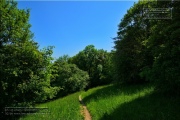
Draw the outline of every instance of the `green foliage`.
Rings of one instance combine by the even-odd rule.
[[[147,39],[149,32],[149,21],[144,19],[143,18],[142,13],[143,15],[143,6],[147,4],[146,2],[140,2],[136,3],[133,7],[128,10],[123,19],[122,19],[120,25],[119,23],[118,35],[115,39],[114,37],[115,43],[115,49],[116,49],[114,58],[116,71],[118,76],[117,81],[128,83],[132,83],[143,82],[144,80],[140,78],[139,74],[141,70],[144,66],[146,66],[151,63],[152,59],[151,60],[151,56],[147,56],[150,58],[149,61],[146,61],[145,55],[149,53],[146,52],[148,52],[147,48],[144,43]]]
[[[33,41],[33,34],[30,30],[29,18],[30,14],[30,10],[21,10],[17,9],[17,2],[1,0],[0,5],[0,61],[0,119],[9,119],[14,116],[4,116],[3,112],[5,107],[23,107],[32,106],[34,103],[41,102],[52,99],[58,95],[61,96],[78,91],[82,90],[87,87],[92,87],[111,83],[114,78],[121,83],[140,83],[148,81],[155,81],[157,90],[167,91],[173,94],[180,95],[180,55],[180,44],[179,40],[180,28],[180,1],[165,1],[161,2],[157,1],[138,1],[134,6],[129,9],[119,25],[117,36],[114,40],[115,46],[115,51],[109,52],[102,49],[98,50],[92,45],[87,46],[75,56],[70,58],[68,55],[64,55],[52,63],[53,58],[51,56],[53,52],[53,47],[52,46],[39,50],[38,44]],[[172,119],[168,116],[173,114],[175,120],[180,117],[173,112],[169,112],[169,110],[174,110],[170,104],[166,107],[161,107],[168,110],[155,109],[159,107],[156,102],[161,102],[162,98],[154,99],[154,97],[160,93],[145,96],[152,92],[153,88],[141,89],[142,87],[136,91],[136,89],[132,87],[132,91],[125,88],[117,89],[118,87],[115,88],[110,85],[110,90],[108,86],[104,91],[107,95],[103,93],[103,89],[95,91],[91,90],[84,94],[84,99],[90,109],[90,111],[95,119],[108,119],[114,116],[115,120],[119,114],[122,118],[130,115],[128,112],[137,119],[142,119],[142,116],[138,116],[135,108],[140,109],[140,113],[144,112],[143,116],[147,116],[150,119],[165,119],[163,118]],[[152,20],[144,19],[143,12],[144,14],[143,8],[172,8],[172,14],[173,18],[170,20]],[[144,110],[145,108],[138,106],[140,100],[145,105],[148,103],[148,108],[151,114]],[[70,120],[74,114],[78,119],[79,117],[76,113],[68,116],[66,112],[69,112],[68,107],[65,107],[64,115],[67,115]],[[173,102],[178,102],[169,99],[163,103],[165,104]],[[123,114],[120,114],[113,112],[113,108]],[[63,104],[66,100],[73,103],[72,100],[64,99]],[[161,114],[156,114],[154,113],[162,110]],[[155,100],[155,107],[151,107],[154,101]],[[98,97],[98,104],[94,104]],[[45,118],[49,118],[50,116],[45,115]],[[77,108],[77,101],[74,102]],[[130,106],[134,106],[133,111]],[[145,100],[149,100],[150,104]],[[112,101],[110,105],[108,101]],[[125,113],[121,112],[125,109]],[[56,119],[56,117],[52,116],[51,117]]]
[[[53,98],[59,89],[58,87],[51,87],[50,84],[51,72],[52,72],[51,68],[52,54],[52,46],[39,52],[37,43],[32,40],[33,35],[30,31],[30,26],[32,26],[28,23],[29,17],[29,10],[21,10],[17,9],[17,3],[13,1],[8,1],[0,0],[0,12],[1,16],[0,19],[1,23],[0,32],[0,99],[1,97],[0,103],[1,113],[4,112],[4,108],[7,107],[29,106],[36,102],[41,102]],[[5,114],[1,115],[2,116]],[[6,118],[1,118],[4,119]]]
[[[64,55],[60,57],[56,60],[56,63],[63,64],[64,63],[68,63],[70,58],[68,55]]]
[[[144,1],[139,1],[138,3],[134,4],[134,6],[128,10],[127,14],[124,17],[119,25],[118,34],[116,38],[114,38],[115,42],[115,52],[114,57],[117,79],[118,82],[131,83],[135,83],[147,81],[156,81],[158,90],[164,90],[179,94],[180,90],[179,73],[180,65],[178,61],[180,61],[180,57],[179,56],[180,52],[179,45],[180,47],[179,38],[179,32],[180,34],[179,26],[180,14],[179,16],[180,11],[179,6],[180,8],[180,1],[150,1],[152,2]],[[143,8],[163,8],[172,8],[172,13],[173,19],[145,19],[143,15]]]
[[[11,1],[9,1],[1,0],[0,12],[1,18],[0,16],[1,21],[0,36],[0,47],[1,47],[6,44],[18,44],[19,42],[21,43],[27,41],[27,39],[28,39],[32,38],[33,34],[31,33],[29,29],[31,26],[28,22],[30,14],[29,10],[21,10],[17,9],[17,2]]]
[[[60,96],[69,94],[70,93],[71,93],[82,90],[88,85],[89,76],[87,72],[84,71],[79,69],[75,64],[68,64],[67,61],[63,61],[68,57],[66,56],[62,56],[64,57],[61,57],[55,61],[54,66],[55,72],[53,73],[56,77],[51,82],[52,86],[56,86],[61,88],[61,91],[59,93]]]
[[[180,4],[180,2],[176,1],[172,2],[171,1],[168,1],[164,2],[159,2],[156,7],[163,6],[166,8],[172,8],[172,13],[173,19],[171,20],[160,20],[162,21],[157,20],[152,23],[151,35],[149,36],[148,43],[147,43],[152,54],[154,59],[152,66],[144,71],[144,74],[149,80],[157,82],[157,86],[159,90],[167,91],[176,94],[174,93],[179,94],[180,92],[180,81],[179,83],[180,77],[180,71],[179,73],[180,66],[180,62],[179,64],[180,58],[179,56],[180,52],[180,47],[179,36],[180,32],[179,28],[180,22],[179,23],[180,18],[179,16],[180,8],[179,10]]]
[[[112,80],[112,70],[111,72],[112,66],[112,62],[111,60],[112,54],[107,52],[102,49],[98,50],[93,46],[95,45],[89,45],[85,47],[85,49],[81,51],[76,55],[74,57],[70,58],[69,62],[77,65],[78,67],[79,68],[85,71],[87,71],[90,77],[90,82],[89,87],[93,87],[98,85],[107,84],[111,82]]]

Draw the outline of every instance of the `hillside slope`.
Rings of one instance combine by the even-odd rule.
[[[20,120],[83,120],[83,117],[80,112],[80,104],[78,98],[78,97],[80,93],[81,92],[77,92],[77,93],[72,94],[62,98],[60,98],[56,100],[49,102],[37,105],[37,107],[47,107],[47,109],[49,113],[41,111],[34,114],[25,116],[20,118]]]
[[[117,85],[110,85],[106,86],[103,86],[91,89],[86,92],[83,92],[82,95],[84,101],[88,109],[89,110],[93,120],[142,120],[146,119],[151,120],[175,120],[180,119],[180,113],[179,115],[180,107],[180,98],[178,97],[168,97],[160,93],[158,93],[154,91],[154,87],[151,85],[139,85],[123,86],[121,87]]]
[[[151,120],[175,120],[180,119],[179,110],[180,112],[180,97],[169,97],[163,94],[159,93],[155,91],[153,85],[144,84],[146,85],[136,85],[126,86],[110,85],[102,86],[87,90],[89,91],[78,92],[56,100],[46,103],[38,105],[37,107],[47,107],[50,114],[41,114],[41,112],[31,115],[20,118],[20,120],[83,120],[82,112],[78,98],[81,94],[83,101],[87,107],[93,120],[142,120],[146,119]]]

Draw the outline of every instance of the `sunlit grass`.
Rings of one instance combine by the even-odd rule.
[[[87,106],[88,110],[89,110],[93,120],[145,120],[143,119],[152,120],[176,120],[180,119],[180,113],[179,115],[180,107],[180,97],[167,97],[162,94],[155,91],[153,85],[135,85],[127,86],[109,85],[105,85],[107,86],[102,86],[91,89],[85,92],[80,92],[49,102],[42,104],[37,105],[37,107],[47,107],[50,114],[42,114],[39,112],[36,114],[28,115],[20,118],[20,120],[83,120],[83,116],[81,114],[80,109],[80,104],[77,97],[81,94],[84,102]]]
[[[179,98],[167,98],[159,93],[155,93],[154,91],[154,87],[150,85],[142,85],[122,86],[123,87],[112,85],[107,85],[109,86],[104,86],[98,87],[82,93],[82,97],[88,108],[92,116],[93,120],[142,120],[146,119],[151,120],[159,120],[180,119],[180,116],[178,111],[180,111],[180,105]]]
[[[73,94],[63,98],[60,98],[56,100],[49,102],[37,105],[37,107],[45,107],[49,108],[47,110],[51,113],[46,114],[42,114],[42,111],[39,112],[35,114],[24,116],[26,117],[21,117],[20,120],[82,120],[83,118],[81,114],[80,113],[80,104],[78,100],[79,93],[80,92]]]

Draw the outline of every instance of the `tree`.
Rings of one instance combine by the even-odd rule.
[[[51,82],[52,86],[56,86],[61,88],[61,89],[58,94],[58,96],[62,96],[75,92],[82,90],[87,86],[89,81],[89,77],[88,73],[84,71],[79,69],[75,64],[69,64],[67,60],[67,55],[63,55],[65,56],[60,57],[55,61],[53,67],[54,65],[55,72],[53,72],[53,75],[56,76]]]
[[[115,66],[117,73],[119,81],[128,83],[134,81],[132,82],[136,82],[140,80],[151,81],[155,82],[157,86],[156,86],[158,90],[166,91],[173,93],[180,93],[180,85],[179,78],[180,74],[179,73],[180,65],[178,61],[180,60],[179,53],[180,55],[179,45],[180,47],[179,39],[180,29],[179,31],[180,9],[180,1],[174,1],[168,0],[170,1],[154,1],[150,2],[144,1],[140,1],[133,6],[133,7],[129,9],[127,13],[124,17],[119,25],[118,35],[115,39]],[[143,13],[143,6],[149,8],[165,8],[172,9],[172,13],[173,19],[142,19],[145,17],[140,15]],[[152,14],[152,16],[158,16],[153,14]],[[159,12],[158,15],[162,15]]]
[[[156,24],[153,26],[153,30],[151,35],[149,39],[149,47],[150,47],[153,54],[154,60],[153,64],[151,69],[147,70],[146,74],[149,78],[151,80],[157,82],[157,87],[159,90],[166,91],[170,92],[174,94],[176,93],[179,94],[180,92],[180,81],[179,83],[180,77],[180,71],[179,73],[180,67],[180,62],[179,64],[180,58],[179,56],[180,52],[180,44],[179,40],[180,28],[179,30],[180,24],[180,8],[180,2],[178,1],[166,1],[162,2],[157,2],[157,7],[163,6],[165,8],[171,8],[172,10],[172,19],[168,20],[155,20]]]
[[[29,10],[21,10],[17,9],[17,2],[1,0],[0,3],[0,26],[1,24],[0,31],[0,99],[1,97],[0,103],[1,113],[4,112],[4,108],[7,107],[29,106],[33,105],[33,103],[37,102],[41,102],[54,97],[57,92],[59,88],[50,86],[51,71],[52,51],[52,47],[48,47],[47,49],[41,50],[43,51],[38,50],[38,46],[36,42],[33,41],[33,35],[30,30],[30,26],[32,26],[28,23],[30,12],[29,14]],[[0,115],[6,118],[11,116],[6,116]],[[7,119],[3,118],[1,119]]]
[[[144,67],[149,65],[147,64],[151,64],[152,58],[146,45],[147,40],[149,35],[149,20],[144,19],[143,16],[143,7],[148,3],[143,1],[139,1],[139,2],[134,4],[134,6],[130,8],[124,16],[119,25],[118,33],[116,38],[114,38],[115,42],[115,52],[114,56],[115,66],[117,73],[117,80],[118,82],[129,83],[137,83],[142,82],[146,79],[142,79],[139,74]],[[147,60],[145,55],[146,55],[148,54],[149,59]]]
[[[79,68],[85,71],[87,71],[90,77],[90,83],[88,87],[92,87],[96,86],[110,83],[112,80],[112,75],[109,68],[110,68],[111,64],[112,66],[111,59],[111,54],[106,51],[102,50],[104,49],[97,50],[94,45],[87,45],[84,50],[81,51],[76,55],[69,60],[72,63],[77,65],[78,67]]]
[[[63,55],[63,56],[58,58],[56,61],[56,63],[62,64],[63,63],[68,63],[68,62],[70,58],[68,55]]]

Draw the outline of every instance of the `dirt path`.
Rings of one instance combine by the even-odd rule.
[[[79,102],[81,103],[82,113],[84,117],[84,120],[92,120],[91,116],[88,110],[87,109],[86,105],[84,104],[82,100],[81,95],[79,95]]]

